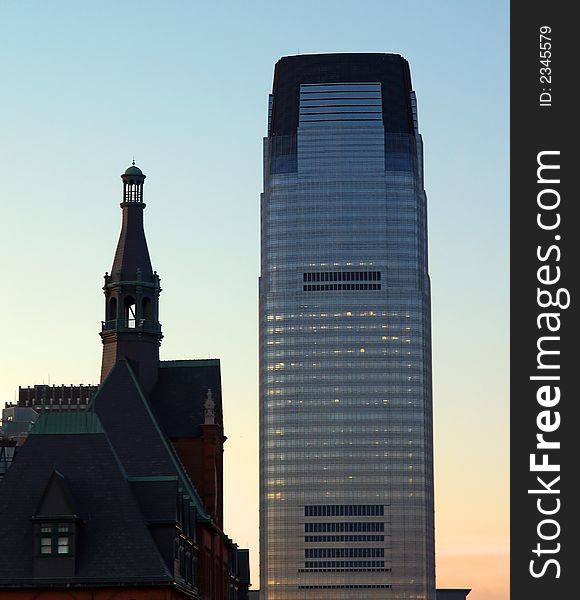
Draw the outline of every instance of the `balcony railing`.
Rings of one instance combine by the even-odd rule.
[[[144,319],[113,319],[115,320],[102,321],[102,331],[125,330],[133,330],[160,333],[161,329],[161,325],[155,321]]]

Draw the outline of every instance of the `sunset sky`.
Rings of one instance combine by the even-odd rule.
[[[259,196],[262,184],[262,138],[266,135],[267,105],[275,61],[287,54],[327,52],[396,52],[410,62],[425,150],[433,305],[437,587],[472,587],[469,600],[508,599],[508,328],[508,74],[508,4],[500,1],[469,3],[457,0],[403,2],[320,0],[220,2],[127,0],[98,2],[6,0],[0,3],[0,244],[4,287],[1,304],[4,322],[0,362],[0,403],[15,401],[18,385],[98,383],[101,345],[98,333],[103,315],[102,276],[110,268],[120,226],[120,174],[134,158],[145,173],[146,230],[153,264],[161,277],[162,359],[216,357],[221,359],[226,434],[225,529],[232,539],[251,550],[254,587],[258,586],[257,280],[259,272]]]

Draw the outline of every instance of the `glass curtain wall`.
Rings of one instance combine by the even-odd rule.
[[[340,72],[329,81],[299,83],[296,133],[272,135],[272,119],[276,117],[276,93],[270,101],[269,135],[264,144],[265,176],[261,205],[262,231],[260,293],[260,431],[261,587],[263,600],[373,599],[378,598],[434,600],[434,571],[430,306],[427,264],[426,204],[422,173],[422,152],[414,94],[407,90],[410,130],[389,132],[384,125],[384,81],[336,81]]]

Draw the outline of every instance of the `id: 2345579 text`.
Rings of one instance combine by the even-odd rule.
[[[539,96],[540,106],[550,107],[552,104],[552,70],[550,66],[551,62],[551,55],[552,41],[551,34],[552,30],[550,26],[541,26],[539,30],[539,61],[540,65],[539,70],[540,94]]]

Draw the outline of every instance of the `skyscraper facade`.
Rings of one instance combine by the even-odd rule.
[[[433,600],[435,596],[433,503],[430,288],[427,258],[426,196],[423,185],[422,143],[407,60],[395,54],[328,54],[284,57],[276,64],[264,150],[264,189],[261,200],[260,347],[260,555],[262,600],[375,599]]]

